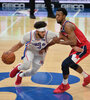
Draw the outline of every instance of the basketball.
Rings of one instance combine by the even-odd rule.
[[[2,56],[2,61],[6,64],[12,64],[15,60],[15,54],[12,52],[8,53],[3,53]]]

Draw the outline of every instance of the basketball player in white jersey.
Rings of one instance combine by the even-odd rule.
[[[12,78],[16,76],[17,73],[17,78],[15,82],[15,85],[20,85],[22,81],[22,77],[30,76],[34,75],[43,64],[44,63],[44,59],[46,54],[47,49],[42,49],[45,48],[48,44],[52,45],[52,42],[54,41],[52,41],[54,37],[59,37],[59,33],[56,33],[49,31],[48,32],[46,28],[47,24],[43,21],[39,21],[35,23],[34,26],[35,30],[31,30],[33,31],[27,33],[24,35],[22,40],[11,48],[11,49],[6,52],[7,53],[14,52],[18,50],[20,48],[25,45],[26,46],[24,52],[24,56],[22,57],[23,61],[23,63],[22,64],[18,64],[10,73],[10,77]],[[76,48],[76,50],[80,50],[78,49]],[[21,70],[25,70],[24,72]],[[31,67],[32,64],[32,69]],[[41,51],[43,52],[40,52]]]
[[[59,38],[59,34],[58,33],[50,32],[52,31],[47,31],[46,26],[48,25],[43,21],[39,21],[35,23],[34,26],[35,30],[33,30],[30,32],[26,33],[23,37],[23,38],[19,43],[15,45],[9,50],[6,52],[8,53],[17,51],[18,49],[25,45],[26,46],[24,52],[24,56],[22,57],[23,61],[23,63],[22,64],[18,64],[10,73],[10,77],[12,78],[16,76],[17,73],[17,78],[15,84],[16,85],[20,85],[22,81],[22,77],[29,76],[30,76],[34,75],[43,64],[44,63],[44,59],[46,54],[46,52],[43,52],[43,54],[40,54],[39,51],[44,48],[45,48],[45,47],[53,38],[54,37],[58,36]],[[25,70],[23,73],[22,70]],[[30,68],[31,66],[32,64],[32,68]]]

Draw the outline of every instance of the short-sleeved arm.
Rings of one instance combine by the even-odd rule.
[[[21,43],[24,44],[28,41],[30,41],[30,32],[29,32],[25,34],[21,40]]]
[[[55,37],[59,37],[59,33],[51,32],[53,31],[48,31],[47,36],[47,42],[49,42]]]

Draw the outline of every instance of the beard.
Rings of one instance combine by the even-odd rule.
[[[43,37],[38,33],[39,38],[41,38],[42,40]]]
[[[59,21],[57,21],[58,24],[62,24],[63,20]]]
[[[61,21],[57,21],[58,24],[61,24],[63,22]]]

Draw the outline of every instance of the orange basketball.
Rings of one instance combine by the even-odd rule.
[[[2,56],[2,61],[6,64],[12,64],[15,60],[15,54],[12,52],[8,53],[3,53]]]

